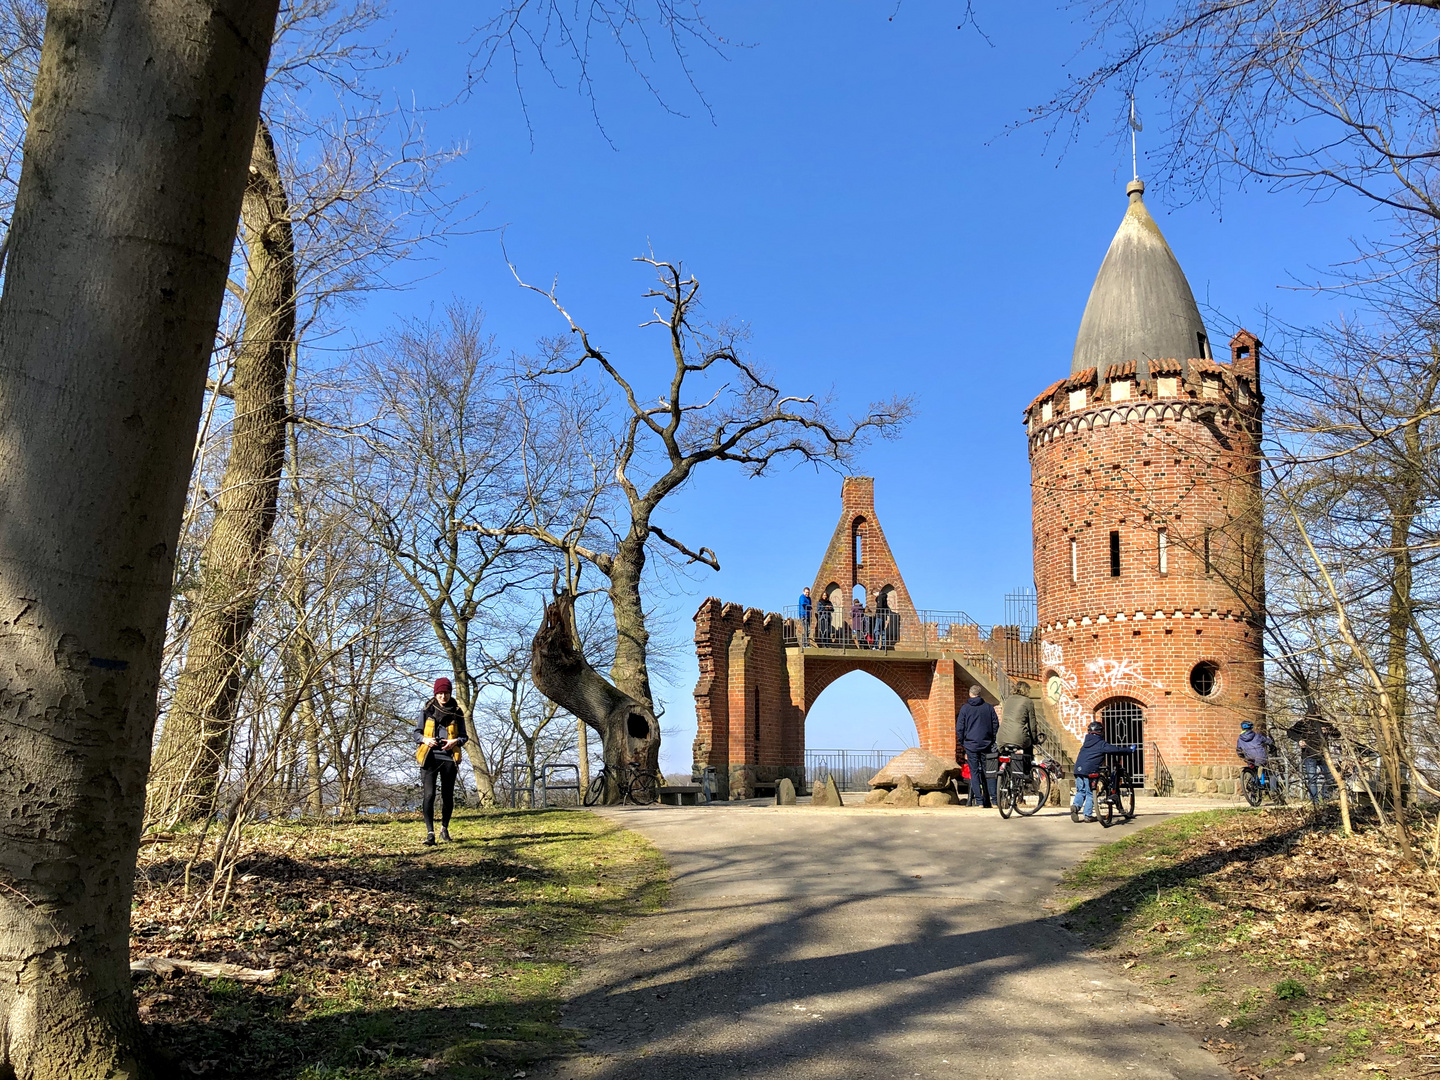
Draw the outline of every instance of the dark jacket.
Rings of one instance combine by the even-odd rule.
[[[967,751],[987,752],[994,747],[999,721],[993,706],[978,697],[969,699],[959,710],[956,720],[956,739]]]
[[[1300,750],[1302,759],[1323,759],[1325,747],[1329,740],[1338,737],[1339,732],[1333,726],[1314,716],[1306,716],[1288,728],[1286,734],[1293,742],[1302,743]]]
[[[1026,752],[1032,751],[1036,742],[1039,729],[1033,700],[1027,696],[1014,694],[1005,698],[1001,711],[1002,717],[996,739],[998,746],[1017,746]]]
[[[1106,754],[1128,753],[1132,748],[1128,746],[1120,746],[1109,743],[1101,734],[1087,733],[1075,761],[1074,776],[1087,776],[1099,772]]]
[[[461,748],[468,740],[463,711],[453,697],[443,707],[433,696],[423,707],[419,725],[413,730],[417,747],[424,742],[426,721],[434,718],[434,737],[444,740],[448,738],[448,727],[454,724],[458,745],[446,754],[433,747],[421,767],[438,767],[441,758],[458,761],[458,757],[451,759],[449,754],[459,754]]]
[[[1269,753],[1274,747],[1273,739],[1254,729],[1241,733],[1237,740],[1236,748],[1238,753],[1250,764],[1257,767],[1267,765]]]

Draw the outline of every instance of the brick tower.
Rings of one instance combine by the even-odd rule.
[[[1241,720],[1261,721],[1263,711],[1261,494],[1258,452],[1261,428],[1260,341],[1243,329],[1231,340],[1228,360],[1216,361],[1187,280],[1143,201],[1144,183],[1128,184],[1129,205],[1096,277],[1080,326],[1069,375],[1045,389],[1024,411],[1032,473],[1034,551],[1045,707],[1052,724],[1079,738],[1090,720],[1102,719],[1112,740],[1145,744],[1142,771],[1150,788],[1183,792],[1234,791],[1237,773],[1234,743]]]

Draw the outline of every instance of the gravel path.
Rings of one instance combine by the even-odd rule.
[[[651,838],[671,862],[675,886],[666,909],[635,921],[620,939],[603,943],[566,1002],[566,1023],[587,1033],[578,1053],[530,1071],[549,1080],[668,1080],[740,1077],[793,1080],[885,1077],[1048,1078],[1228,1078],[1228,1072],[1175,1023],[1163,1020],[1141,989],[1081,954],[1074,939],[1047,920],[1041,906],[1064,869],[1094,847],[1194,803],[1145,800],[1135,825],[1110,829],[1071,823],[1067,814],[1047,809],[1033,819],[1003,821],[992,811],[961,809],[882,810],[728,805],[700,808],[612,808],[600,812]]]

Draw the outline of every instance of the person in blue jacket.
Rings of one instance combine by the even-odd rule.
[[[985,778],[984,759],[994,748],[996,733],[999,727],[999,720],[994,707],[983,699],[978,684],[970,687],[970,697],[960,709],[956,719],[956,742],[964,749],[971,773],[968,802],[972,806],[976,805],[976,792],[980,794],[985,808],[991,807],[994,793],[995,778]]]
[[[804,587],[799,598],[798,609],[798,617],[800,636],[800,641],[802,648],[808,646],[808,641],[812,608],[811,591],[809,587]]]
[[[1096,822],[1094,798],[1095,794],[1090,776],[1100,771],[1106,754],[1129,753],[1134,747],[1111,744],[1105,740],[1103,724],[1095,719],[1090,724],[1074,765],[1075,789],[1071,810],[1072,820],[1080,821],[1082,813],[1084,822]]]
[[[1275,750],[1274,741],[1269,735],[1256,730],[1253,722],[1246,720],[1241,723],[1241,732],[1237,740],[1236,747],[1237,754],[1250,766],[1258,770],[1265,770],[1266,785],[1274,793],[1277,779],[1272,771],[1266,770],[1269,754]]]

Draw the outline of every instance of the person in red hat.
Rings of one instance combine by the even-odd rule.
[[[423,708],[420,723],[415,730],[417,745],[416,757],[420,767],[423,796],[422,809],[426,827],[425,846],[435,845],[434,810],[438,780],[441,797],[441,840],[450,841],[448,826],[453,810],[454,789],[463,745],[468,741],[463,711],[453,699],[451,680],[440,676],[434,683],[434,695]]]

